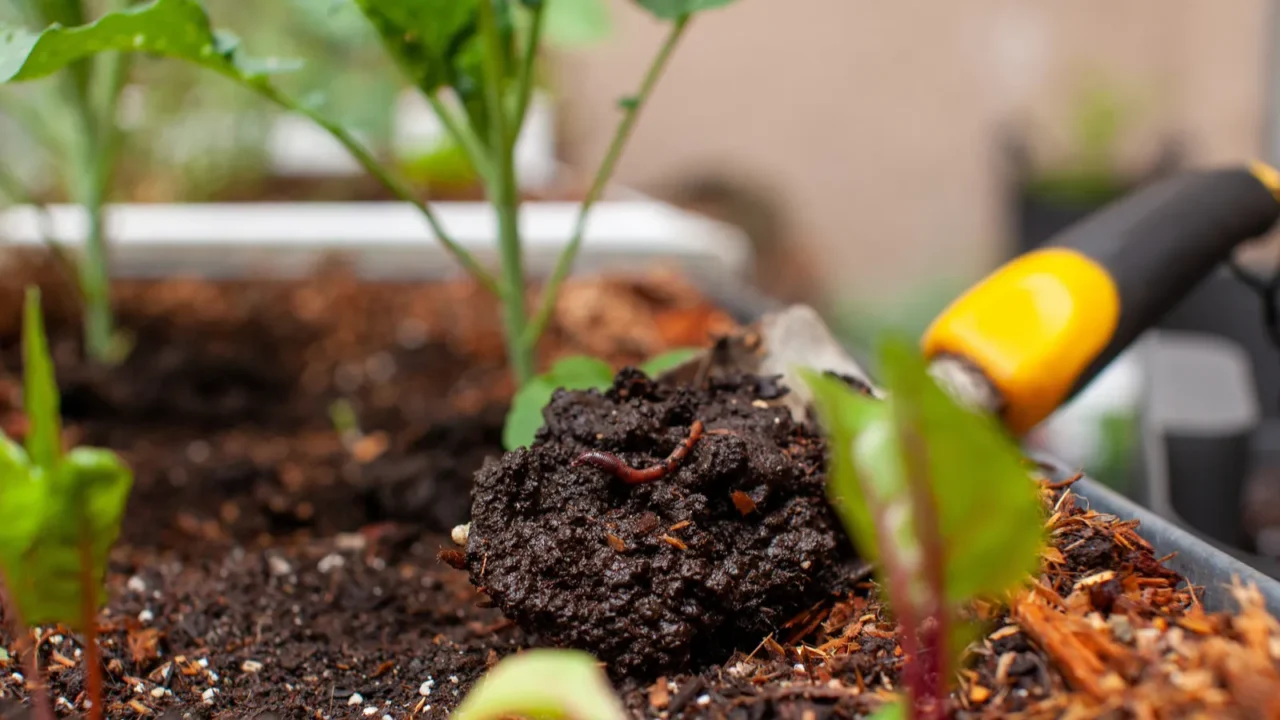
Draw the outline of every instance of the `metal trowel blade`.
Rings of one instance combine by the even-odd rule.
[[[797,374],[797,369],[806,368],[822,372],[831,372],[865,385],[875,397],[883,397],[883,391],[875,386],[870,377],[837,340],[817,311],[808,305],[797,304],[763,316],[742,332],[721,338],[710,348],[663,374],[660,379],[680,383],[697,382],[709,376],[728,371],[744,372],[764,376],[781,376],[781,382],[791,391],[780,400],[798,421],[805,417],[812,397],[807,385]]]

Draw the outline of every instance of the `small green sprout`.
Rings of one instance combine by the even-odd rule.
[[[455,720],[497,720],[510,717],[545,718],[549,720],[622,720],[626,717],[623,706],[594,657],[581,651],[552,649],[532,649],[505,658],[480,679],[451,717]]]
[[[881,344],[880,365],[889,396],[881,401],[864,396],[833,376],[805,371],[830,448],[829,496],[861,553],[878,564],[878,573],[902,630],[900,638],[906,657],[902,680],[911,697],[910,706],[893,711],[912,718],[942,718],[946,713],[948,681],[969,634],[958,626],[958,608],[980,597],[997,597],[1015,589],[1037,571],[1045,539],[1040,495],[1018,449],[993,419],[960,406],[938,386],[928,374],[926,360],[905,341],[894,337]]]
[[[102,718],[102,671],[96,636],[97,614],[105,598],[103,585],[110,548],[117,541],[133,475],[112,451],[93,448],[78,448],[62,453],[58,393],[41,315],[39,290],[27,289],[23,333],[24,375],[24,409],[29,425],[24,447],[0,433],[0,568],[12,607],[29,627],[61,623],[84,635],[91,717]]]
[[[607,389],[613,382],[614,372],[608,363],[590,356],[570,356],[559,360],[545,373],[535,377],[523,386],[514,397],[504,425],[503,444],[508,451],[531,445],[543,423],[543,410],[558,389],[574,390]],[[657,355],[641,365],[640,369],[652,378],[682,364],[699,352],[690,348],[679,348]]]
[[[328,410],[331,423],[344,444],[349,446],[362,437],[363,433],[360,426],[358,415],[351,401],[345,398],[334,399],[329,405]]]

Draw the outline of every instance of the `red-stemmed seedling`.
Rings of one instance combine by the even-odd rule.
[[[0,574],[4,578],[8,605],[6,612],[19,638],[41,625],[62,624],[82,634],[90,719],[104,718],[103,670],[97,642],[97,615],[103,599],[103,586],[108,552],[117,538],[132,479],[131,471],[110,451],[92,448],[77,448],[62,452],[58,393],[41,317],[38,290],[27,290],[23,335],[24,371],[24,406],[29,428],[23,446],[0,434]],[[35,647],[26,662],[36,689],[32,696],[42,717],[53,715],[42,687]]]

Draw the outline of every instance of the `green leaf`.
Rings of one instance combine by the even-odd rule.
[[[660,19],[669,20],[674,20],[687,15],[717,8],[731,4],[734,0],[637,0],[638,4]]]
[[[992,418],[960,406],[938,387],[927,371],[927,363],[908,342],[892,338],[882,344],[880,367],[889,396],[883,402],[869,399],[832,377],[806,373],[831,447],[830,483],[834,505],[860,548],[871,558],[878,557],[873,522],[887,520],[869,510],[869,500],[881,506],[912,501],[906,473],[907,432],[919,440],[936,509],[945,570],[944,585],[947,602],[956,603],[1007,590],[1038,569],[1040,550],[1044,542],[1042,510],[1037,488],[1024,466],[1019,450]],[[897,512],[898,524],[888,530],[906,548],[922,549],[913,514]]]
[[[655,356],[642,364],[639,368],[651,378],[655,378],[670,370],[683,364],[699,354],[700,350],[696,348],[677,348]]]
[[[57,386],[42,319],[40,292],[37,287],[28,287],[25,295],[23,339],[24,373],[24,408],[29,425],[26,441],[26,449],[32,463],[48,472],[53,470],[61,453],[61,433],[59,392]]]
[[[612,21],[607,4],[601,0],[546,0],[547,6],[544,11],[543,28],[544,39],[550,45],[562,48],[576,48],[594,44],[610,36],[613,31]]]
[[[503,443],[508,451],[531,445],[544,420],[542,413],[557,389],[579,390],[608,388],[612,382],[614,374],[610,365],[596,358],[585,356],[570,356],[557,361],[548,372],[529,381],[516,393],[504,424]]]
[[[76,25],[82,23],[84,19],[84,6],[80,0],[18,0],[19,4],[24,2],[30,5],[36,16],[40,18],[43,23],[48,24]]]
[[[146,4],[107,14],[91,24],[67,28],[53,25],[38,34],[17,28],[0,26],[0,83],[32,80],[48,76],[77,61],[98,53],[111,51],[140,52],[188,60],[248,84],[262,83],[272,74],[297,68],[299,63],[274,59],[254,60],[239,53],[238,41],[231,35],[212,30],[208,16],[198,0],[155,0]]]
[[[131,470],[115,453],[105,449],[81,447],[69,451],[60,467],[59,479],[63,485],[61,492],[80,501],[78,513],[83,519],[80,532],[86,534],[93,549],[95,561],[104,567],[107,552],[118,538],[133,479]]]
[[[85,593],[93,593],[95,606],[105,601],[103,585],[110,548],[117,540],[132,481],[131,471],[110,451],[91,448],[77,448],[68,453],[48,480],[47,505],[39,535],[20,563],[18,572],[10,573],[15,596],[25,619],[31,625],[62,623],[76,630],[84,630],[83,610]]]
[[[873,516],[859,478],[858,453],[854,443],[864,436],[865,429],[875,424],[887,426],[889,422],[888,405],[850,389],[847,384],[834,376],[802,368],[800,374],[813,392],[814,404],[822,423],[829,447],[827,492],[830,501],[862,555],[872,563],[879,559],[878,543]],[[873,475],[894,474],[896,470],[875,467],[873,463],[869,469]],[[896,455],[882,461],[896,464]],[[861,460],[865,470],[866,460]]]
[[[492,720],[514,716],[576,720],[623,720],[626,716],[622,705],[594,657],[581,651],[571,650],[533,649],[505,658],[479,680],[452,716],[452,720]]]
[[[46,486],[33,471],[28,456],[22,447],[0,433],[0,569],[6,577],[11,575],[33,544],[40,529],[45,510]]]
[[[479,0],[356,0],[357,5],[382,39],[383,45],[413,84],[424,92],[431,93],[444,86],[453,85],[455,78],[454,61],[476,35]]]
[[[1038,489],[1024,463],[1023,454],[993,417],[961,406],[937,385],[928,373],[927,362],[908,340],[889,338],[882,348],[883,373],[897,420],[912,423],[925,443],[929,478],[935,495],[943,545],[947,550],[945,584],[949,601],[963,602],[977,596],[1003,593],[1039,569],[1040,552],[1044,543],[1043,512]]]

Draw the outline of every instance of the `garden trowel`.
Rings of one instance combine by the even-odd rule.
[[[996,414],[1014,435],[1021,436],[1074,396],[1142,333],[1149,329],[1242,244],[1269,231],[1280,217],[1280,172],[1258,162],[1247,167],[1185,173],[1154,183],[1109,205],[1059,235],[1044,246],[1013,259],[967,290],[937,317],[921,339],[934,378],[961,403]],[[763,375],[780,375],[791,393],[783,399],[797,418],[804,416],[809,399],[807,385],[794,376],[796,366],[831,371],[881,396],[870,377],[844,349],[813,309],[799,304],[764,316],[743,334],[722,340],[712,349],[671,372],[676,379],[690,379],[726,366]]]

